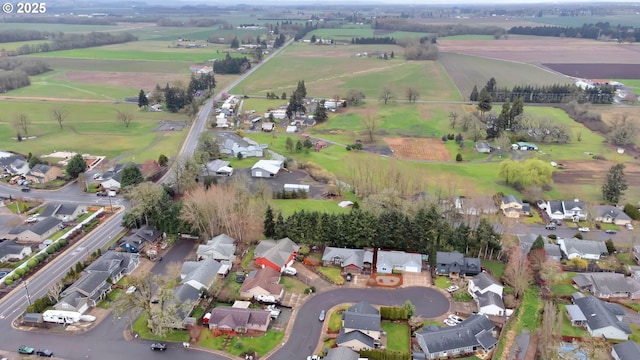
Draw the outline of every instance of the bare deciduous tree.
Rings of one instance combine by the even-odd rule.
[[[514,246],[510,251],[509,258],[504,275],[506,283],[513,287],[516,298],[521,298],[530,285],[533,280],[529,262],[526,256],[524,256],[520,246]]]
[[[63,121],[67,118],[68,114],[68,112],[64,109],[59,107],[51,110],[51,114],[53,118],[59,125],[60,129],[63,129]]]
[[[176,192],[181,194],[194,188],[197,184],[196,180],[200,172],[200,168],[194,158],[180,157],[175,163],[172,169],[174,174],[173,182],[174,182]]]
[[[451,111],[448,116],[450,121],[450,127],[454,130],[457,123],[458,114],[459,113]]]
[[[416,102],[420,95],[419,91],[415,88],[415,87],[411,86],[407,88],[406,94],[409,101],[410,102]]]
[[[380,99],[386,104],[392,99],[393,99],[393,92],[390,87],[385,85],[382,90],[380,95]]]
[[[540,328],[536,331],[536,335],[539,337],[538,346],[538,353],[540,354],[540,358],[545,359],[552,359],[557,355],[558,351],[555,346],[551,346],[549,345],[559,343],[562,329],[562,315],[558,310],[556,304],[550,301],[546,301],[543,310],[542,322]]]
[[[23,113],[19,113],[16,117],[15,122],[14,120],[14,125],[18,130],[22,130],[22,131],[26,136],[28,133],[28,128],[30,124],[30,120],[28,119],[27,115]]]
[[[47,292],[47,296],[53,303],[57,303],[60,299],[60,295],[64,288],[64,285],[62,281],[57,281],[49,288]]]
[[[133,115],[130,113],[119,110],[115,110],[117,111],[117,119],[125,124],[125,127],[128,127],[129,125],[133,120]]]
[[[364,127],[369,139],[369,142],[373,143],[375,140],[375,133],[377,129],[378,125],[379,122],[377,117],[373,114],[369,112],[368,112],[364,115],[363,119],[363,123]]]

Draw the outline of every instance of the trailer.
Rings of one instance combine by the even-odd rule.
[[[42,315],[43,321],[48,322],[62,324],[72,324],[80,321],[82,315],[78,312],[57,310],[46,310]]]
[[[284,184],[284,191],[292,192],[297,191],[303,191],[308,193],[310,190],[310,185],[300,184]]]

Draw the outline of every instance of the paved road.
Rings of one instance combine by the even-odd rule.
[[[315,295],[303,305],[299,310],[289,338],[285,345],[267,359],[272,360],[286,360],[303,359],[307,356],[312,354],[320,337],[323,324],[317,320],[321,310],[326,310],[334,306],[344,303],[357,302],[365,300],[376,305],[401,305],[407,300],[411,300],[416,307],[416,313],[426,318],[436,317],[448,312],[450,304],[448,299],[438,291],[430,288],[412,287],[395,290],[371,289],[339,289]]]

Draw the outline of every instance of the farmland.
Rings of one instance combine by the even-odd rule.
[[[396,90],[398,98],[405,98],[404,90],[408,86],[414,86],[420,93],[422,98],[436,100],[457,100],[459,96],[444,70],[439,63],[431,61],[408,62],[401,59],[402,48],[392,45],[323,46],[297,43],[290,46],[275,58],[263,66],[260,71],[253,74],[233,89],[233,93],[256,94],[264,95],[268,92],[274,92],[278,95],[283,92],[291,93],[299,80],[304,80],[310,96],[332,97],[337,93],[345,94],[350,89],[357,89],[363,92],[367,98],[376,99],[385,84]],[[356,53],[392,52],[398,54],[395,59],[383,60],[370,57],[354,57]]]
[[[540,23],[538,26],[541,26],[545,24],[552,25],[563,26],[580,27],[584,24],[594,24],[598,22],[608,22],[612,25],[622,24],[623,25],[636,27],[640,27],[640,18],[636,15],[624,15],[595,16],[547,16],[531,18],[530,21]]]
[[[310,32],[305,38],[309,38],[314,35],[318,38],[328,39],[332,39],[336,41],[351,41],[352,38],[361,37],[391,37],[397,39],[395,40],[406,38],[419,38],[427,35],[428,34],[417,32],[395,31],[390,31],[376,30],[367,25],[361,26],[345,26],[335,29],[320,29]]]
[[[459,54],[449,53],[440,53],[439,61],[444,67],[451,78],[457,86],[464,98],[468,98],[474,86],[483,87],[492,76],[496,79],[498,86],[512,87],[518,85],[543,85],[567,83],[573,83],[569,78],[562,76],[529,64],[519,63]]]
[[[137,105],[118,104],[102,105],[87,103],[67,103],[35,101],[1,101],[0,110],[4,115],[3,120],[0,124],[0,139],[2,139],[3,150],[14,151],[25,154],[30,153],[37,155],[47,154],[55,150],[64,150],[103,155],[117,159],[136,158],[140,161],[150,158],[155,159],[162,153],[171,156],[177,153],[179,145],[187,132],[154,132],[161,120],[188,121],[186,117],[174,114],[138,111]],[[13,139],[16,135],[16,129],[11,123],[16,116],[22,113],[26,114],[30,123],[26,136],[35,136],[36,138],[19,142]],[[62,108],[68,113],[68,117],[63,123],[62,130],[49,114],[53,108]],[[134,121],[127,127],[116,119],[116,110],[133,113]]]
[[[636,64],[622,64],[610,63],[605,65],[598,63],[585,64],[567,63],[554,63],[552,64],[542,64],[546,67],[569,76],[591,79],[610,79],[626,77],[628,79],[640,80],[640,65]]]

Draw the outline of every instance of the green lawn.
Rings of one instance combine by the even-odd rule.
[[[212,349],[221,350],[225,340],[226,340],[226,336],[222,336],[214,337],[211,331],[202,331],[198,343],[198,345],[203,347]]]
[[[346,213],[351,210],[348,208],[344,208],[337,206],[340,201],[326,200],[304,199],[272,199],[270,202],[275,211],[280,211],[285,218],[297,211],[314,211],[330,213]]]
[[[557,295],[570,295],[578,291],[577,289],[570,284],[552,284],[551,287],[552,292]]]
[[[142,314],[133,324],[133,330],[138,333],[139,337],[146,340],[157,340],[171,342],[185,342],[189,340],[189,333],[184,330],[171,330],[167,332],[163,338],[153,334],[147,325],[147,318],[145,314]]]
[[[575,272],[564,272],[560,274],[559,273],[558,280],[561,281],[570,282],[572,278],[576,276],[578,274]]]
[[[444,276],[437,276],[434,282],[436,287],[443,289],[447,289],[450,285],[451,287],[451,283],[448,277]]]
[[[620,261],[623,265],[629,265],[636,266],[637,264],[634,257],[631,253],[618,253],[616,256]]]
[[[338,308],[331,312],[330,318],[329,316],[328,330],[334,332],[338,332],[342,326],[342,312],[348,307],[344,306],[342,306]]]
[[[580,27],[585,24],[594,24],[598,22],[608,22],[613,26],[619,24],[636,27],[640,27],[640,20],[636,14],[617,14],[615,15],[606,15],[584,16],[553,16],[549,15],[541,17],[533,17],[529,18],[529,21],[540,23],[540,27],[545,24],[561,26],[565,26]]]
[[[280,343],[284,337],[284,332],[269,329],[265,335],[256,337],[233,337],[226,350],[230,354],[238,356],[252,350],[256,352],[261,356],[265,355],[268,352]]]
[[[285,291],[294,293],[299,294],[303,294],[307,287],[305,283],[301,281],[294,277],[286,276],[282,276],[281,279],[280,283],[284,286]]]
[[[48,154],[55,150],[59,151],[63,150],[96,155],[104,155],[110,158],[118,156],[122,159],[131,159],[141,163],[148,159],[157,159],[161,152],[171,158],[178,150],[178,146],[186,134],[188,130],[162,133],[154,131],[162,120],[188,121],[184,115],[163,112],[157,113],[153,112],[139,111],[135,104],[100,104],[5,100],[0,103],[0,111],[4,116],[5,122],[0,122],[0,139],[5,150],[26,154],[31,153],[37,156]],[[19,142],[12,139],[16,134],[16,130],[10,123],[20,114],[26,114],[29,123],[27,136],[34,136],[37,138]],[[55,108],[62,108],[69,114],[63,123],[63,129],[52,119],[50,113]],[[117,111],[130,112],[134,118],[128,128],[116,119]]]
[[[486,267],[487,271],[491,273],[496,279],[500,279],[504,275],[504,271],[506,266],[505,263],[495,260],[481,260],[481,265]]]
[[[466,289],[462,288],[453,293],[453,297],[455,301],[460,302],[469,302],[473,301],[473,299]]]
[[[383,321],[381,324],[382,330],[387,333],[387,350],[391,351],[395,351],[403,353],[407,353],[410,352],[410,334],[409,330],[408,325],[400,323],[394,323],[387,321]]]
[[[573,336],[580,337],[589,336],[589,333],[584,329],[578,326],[572,326],[568,316],[565,307],[567,305],[560,304],[558,309],[562,315],[562,336]]]
[[[114,289],[108,293],[105,299],[99,302],[98,307],[99,307],[103,309],[108,309],[110,308],[112,303],[119,297],[122,292],[122,290],[118,289]]]
[[[630,324],[630,327],[632,331],[632,333],[630,336],[629,340],[637,342],[640,342],[640,325],[634,324]]]
[[[46,63],[55,71],[62,71],[66,70],[79,71],[93,71],[149,73],[189,74],[189,67],[193,62],[177,61],[161,61],[129,60],[99,59],[84,59],[38,56],[38,59]],[[31,79],[36,79],[39,77],[31,77]],[[216,74],[216,80],[220,79]]]
[[[525,290],[524,298],[519,307],[519,309],[522,313],[520,316],[520,322],[516,324],[516,333],[520,333],[522,329],[526,328],[533,332],[538,328],[540,317],[540,313],[539,311],[542,307],[543,303],[539,295],[539,288],[533,287],[526,291]]]
[[[251,247],[247,253],[244,257],[241,263],[242,269],[249,270],[249,265],[254,258],[254,255],[255,247]]]
[[[336,284],[340,285],[344,283],[344,279],[341,274],[341,269],[336,267],[329,267],[319,266],[318,265],[317,270],[324,275],[332,282]]]
[[[527,224],[533,224],[544,225],[544,222],[537,211],[534,210],[531,212],[532,216],[525,216],[520,218],[520,221]]]
[[[638,90],[640,90],[640,79],[616,79],[615,81],[621,82],[622,83],[626,86],[635,88],[637,93]]]

